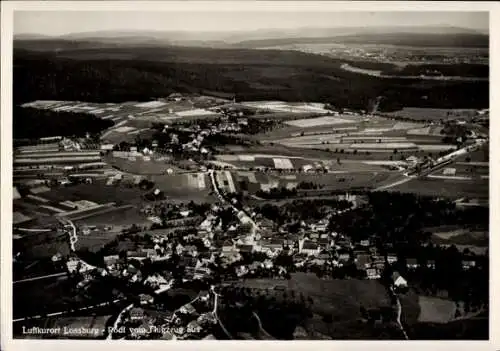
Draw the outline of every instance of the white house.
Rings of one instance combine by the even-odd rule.
[[[304,253],[308,255],[317,255],[319,254],[321,250],[320,246],[316,243],[304,239],[299,241],[299,251],[300,253]]]
[[[398,273],[400,272],[395,271],[392,275],[393,285],[398,288],[403,288],[407,287],[407,281]]]

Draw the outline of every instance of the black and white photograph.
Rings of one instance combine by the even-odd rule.
[[[490,325],[490,22],[494,17],[486,10],[426,10],[345,10],[318,6],[313,10],[274,5],[271,10],[255,1],[251,11],[214,4],[213,8],[185,5],[182,11],[167,6],[134,10],[88,7],[81,10],[38,7],[12,11],[11,94],[2,104],[11,104],[11,139],[1,147],[10,155],[2,156],[2,187],[12,188],[9,204],[12,224],[2,218],[2,265],[9,268],[1,287],[12,291],[9,301],[11,339],[136,341],[203,340],[366,340],[490,340]]]

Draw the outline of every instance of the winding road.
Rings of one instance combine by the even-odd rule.
[[[215,297],[214,304],[214,308],[212,312],[219,325],[224,332],[229,338],[229,339],[233,339],[232,335],[229,332],[220,319],[217,313],[218,302],[219,294],[215,291],[215,287],[211,285],[210,289],[212,293],[213,293]]]
[[[395,292],[392,286],[390,287],[390,291],[392,295],[396,300],[397,310],[397,316],[396,321],[398,325],[406,340],[409,340],[408,336],[401,322],[402,308],[399,298]]]
[[[262,334],[263,340],[277,340],[263,328],[261,321],[257,313],[253,312],[252,313],[252,314],[257,321],[259,328],[260,333]]]

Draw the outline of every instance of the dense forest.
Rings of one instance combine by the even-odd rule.
[[[82,113],[58,112],[47,110],[41,110],[33,108],[23,108],[18,106],[14,106],[13,111],[13,138],[21,138],[34,139],[51,136],[76,136],[80,137],[85,136],[87,132],[91,134],[98,133],[114,125],[114,121],[101,119],[92,115]]]
[[[401,69],[384,69],[383,74],[390,75],[399,76],[440,75],[447,76],[478,77],[485,78],[489,77],[489,66],[481,64],[424,64],[420,65],[408,65]]]
[[[14,104],[39,99],[74,100],[100,102],[144,101],[165,96],[175,91],[197,93],[207,90],[235,94],[237,100],[271,100],[328,102],[335,106],[356,109],[369,109],[378,96],[385,97],[378,106],[382,111],[396,110],[403,106],[442,108],[488,108],[489,82],[455,82],[394,79],[382,79],[346,71],[340,68],[340,62],[321,56],[289,51],[277,51],[243,50],[187,48],[119,48],[103,50],[78,50],[57,54],[14,50]]]

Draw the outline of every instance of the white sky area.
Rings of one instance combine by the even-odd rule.
[[[355,27],[366,26],[370,27],[393,26],[451,26],[472,29],[487,33],[489,26],[488,12],[354,12],[196,12],[166,12],[96,11],[92,12],[74,11],[16,11],[14,17],[14,34],[22,34],[61,35],[73,33],[100,31],[153,31],[215,31],[220,32],[243,31],[263,29],[282,29],[306,27],[315,28]]]

